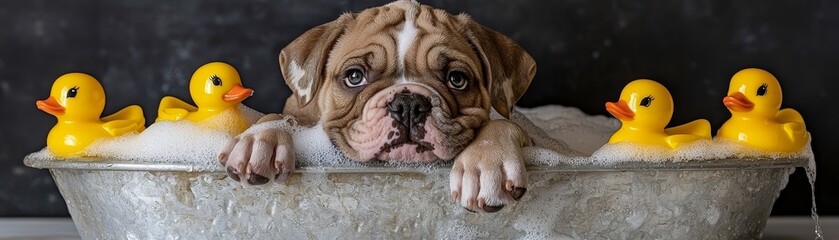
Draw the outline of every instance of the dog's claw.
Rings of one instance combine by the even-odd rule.
[[[254,185],[261,185],[266,183],[270,180],[269,179],[263,176],[253,173],[252,172],[249,176],[248,181],[249,184]]]
[[[466,207],[464,207],[465,210],[472,213],[477,213],[477,212]]]
[[[510,193],[514,200],[518,201],[526,192],[527,190],[527,188],[518,187],[514,187],[512,191],[510,191]]]
[[[230,166],[228,167],[227,168],[227,173],[229,176],[229,177],[238,182],[240,179],[238,172],[234,167]]]
[[[286,180],[291,174],[292,173],[277,173],[274,178],[275,181],[281,182]]]
[[[227,161],[228,155],[227,153],[220,153],[218,157],[219,161],[223,166],[226,165]]]
[[[500,211],[501,210],[506,206],[504,205],[494,206],[486,205],[485,205],[481,208],[486,212],[491,213]]]

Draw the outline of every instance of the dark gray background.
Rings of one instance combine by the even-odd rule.
[[[676,111],[673,124],[699,118],[708,118],[716,129],[730,115],[721,102],[732,74],[745,67],[761,67],[771,71],[782,81],[785,97],[784,106],[797,108],[804,116],[812,136],[820,174],[816,192],[821,214],[839,214],[839,197],[836,192],[839,167],[835,158],[839,151],[834,145],[839,130],[831,124],[837,119],[837,84],[839,77],[839,4],[828,1],[732,1],[727,0],[581,1],[513,1],[482,0],[478,1],[423,1],[427,4],[455,13],[466,12],[482,23],[514,39],[537,60],[539,71],[533,84],[518,105],[529,107],[548,104],[559,104],[578,107],[590,114],[605,114],[603,102],[616,99],[625,83],[638,78],[652,78],[668,86],[675,98]],[[221,60],[237,66],[246,85],[256,89],[256,95],[244,103],[262,112],[279,112],[290,90],[282,83],[277,61],[278,50],[307,29],[334,19],[342,12],[358,11],[387,1],[342,1],[320,0],[292,1],[144,1],[126,0],[104,1],[26,1],[0,0],[0,172],[0,216],[67,216],[67,210],[47,171],[25,168],[21,162],[25,154],[42,148],[54,118],[36,109],[33,101],[47,97],[54,78],[66,72],[81,71],[94,75],[103,83],[108,95],[106,114],[130,104],[141,104],[150,123],[154,119],[158,100],[166,94],[188,99],[187,82],[192,72],[203,63]],[[778,199],[773,215],[809,214],[810,193],[806,178],[799,169]]]

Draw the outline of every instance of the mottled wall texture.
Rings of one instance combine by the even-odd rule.
[[[638,78],[652,78],[668,86],[675,98],[676,113],[673,122],[681,123],[698,118],[708,118],[716,129],[730,115],[721,103],[732,74],[745,67],[760,67],[770,70],[782,81],[785,97],[784,106],[796,108],[804,115],[812,135],[819,173],[816,193],[822,214],[839,214],[839,161],[834,160],[839,153],[836,147],[839,87],[839,3],[832,1],[739,1],[717,0],[588,1],[566,0],[553,1],[519,0],[436,1],[422,2],[454,13],[467,12],[478,21],[514,39],[536,59],[539,67],[536,79],[518,105],[529,107],[548,104],[575,106],[590,114],[606,114],[602,103],[616,98],[625,83]],[[229,1],[225,0],[143,1],[126,0],[104,1],[0,0],[0,145],[0,216],[67,216],[66,207],[47,171],[26,168],[22,163],[24,155],[45,146],[45,136],[56,120],[35,108],[34,101],[46,97],[54,78],[71,71],[83,71],[98,77],[108,94],[106,114],[128,104],[141,104],[152,121],[158,101],[165,94],[188,99],[187,82],[193,70],[205,62],[221,60],[237,66],[246,84],[258,92],[244,103],[262,112],[279,112],[290,91],[283,83],[277,60],[279,50],[306,30],[335,18],[340,14],[382,4],[387,1],[312,0],[298,1]],[[805,176],[799,169],[775,205],[774,215],[809,215],[810,192]]]

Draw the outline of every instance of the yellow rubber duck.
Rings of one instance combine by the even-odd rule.
[[[164,97],[159,104],[157,121],[175,121],[183,119],[199,123],[206,119],[228,110],[234,111],[234,115],[239,118],[223,124],[218,124],[224,126],[207,126],[213,128],[224,128],[234,134],[240,133],[246,129],[249,124],[238,110],[237,105],[252,95],[253,90],[242,86],[240,77],[236,69],[227,63],[219,62],[210,62],[197,69],[191,78],[189,88],[191,96],[197,107],[171,96]]]
[[[711,133],[710,123],[703,118],[680,126],[665,129],[673,114],[673,100],[668,90],[662,85],[657,82],[646,79],[638,79],[627,84],[622,91],[618,102],[607,102],[605,106],[608,112],[621,121],[621,128],[610,138],[609,143],[628,142],[643,144],[664,146],[673,149],[683,144],[701,139],[711,139]]]
[[[730,110],[733,116],[718,129],[717,137],[738,142],[749,146],[768,151],[783,152],[799,152],[809,140],[809,134],[806,130],[802,115],[795,110],[788,108],[779,111],[782,101],[782,91],[778,80],[770,73],[764,70],[755,68],[748,68],[738,72],[732,77],[727,95],[723,100],[724,105]]]
[[[111,115],[100,119],[100,115],[103,111],[106,99],[104,90],[100,83],[92,76],[82,73],[68,73],[58,78],[52,86],[49,98],[35,102],[38,108],[56,117],[58,121],[48,134],[47,141],[47,148],[54,154],[60,157],[82,156],[86,147],[95,141],[103,138],[119,136],[128,133],[144,131],[145,120],[141,107],[134,105],[129,106]]]

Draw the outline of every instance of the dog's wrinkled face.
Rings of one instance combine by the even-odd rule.
[[[332,140],[348,157],[360,161],[379,160],[428,161],[453,159],[472,139],[480,127],[488,120],[491,106],[505,117],[514,103],[526,89],[535,73],[535,64],[530,56],[504,36],[480,26],[464,15],[457,16],[413,2],[401,1],[380,7],[369,9],[357,14],[345,14],[334,21],[312,29],[286,47],[280,55],[281,68],[288,84],[295,93],[286,105],[286,112],[297,116],[320,114],[301,118],[320,122]]]

